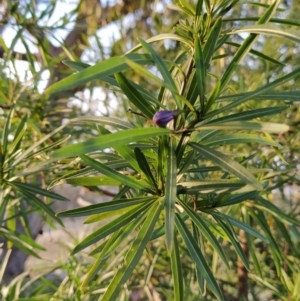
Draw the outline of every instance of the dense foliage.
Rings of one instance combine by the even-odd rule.
[[[74,246],[68,262],[61,264],[67,275],[65,279],[49,280],[46,273],[28,281],[22,274],[1,289],[4,300],[49,300],[50,295],[56,300],[214,300],[298,300],[300,293],[299,244],[299,176],[296,171],[299,166],[299,67],[293,56],[298,56],[300,37],[299,24],[285,13],[285,4],[280,2],[200,1],[181,0],[159,13],[154,10],[152,1],[124,2],[122,7],[103,7],[103,14],[110,23],[122,19],[134,12],[137,26],[130,28],[111,48],[111,52],[105,54],[99,40],[91,48],[102,53],[99,62],[92,62],[82,50],[88,36],[94,35],[100,16],[90,11],[91,1],[82,1],[71,14],[77,15],[75,26],[80,32],[77,42],[83,47],[67,45],[71,33],[59,47],[52,45],[44,20],[54,14],[55,3],[49,2],[43,11],[34,10],[32,1],[23,5],[8,3],[9,20],[16,20],[18,31],[9,50],[2,42],[5,55],[2,64],[1,104],[0,199],[1,236],[6,240],[3,249],[1,276],[5,273],[14,248],[35,257],[41,248],[34,240],[40,228],[32,229],[30,214],[36,213],[49,221],[63,224],[63,217],[87,217],[84,223],[96,223],[97,229]],[[50,189],[62,183],[85,187],[102,193],[101,185],[118,186],[118,191],[111,201],[56,213],[49,205],[55,200],[67,200]],[[95,91],[104,95],[105,114],[84,113],[77,108],[68,106],[76,97],[82,105],[86,94],[93,96]],[[14,54],[14,46],[19,40],[23,43],[33,78],[24,82],[17,77],[18,54]],[[22,33],[25,29],[35,37],[40,55],[33,55]],[[40,92],[39,77],[46,70],[52,73],[46,89]],[[65,27],[72,16],[61,18],[57,27]],[[84,19],[86,32],[78,28]],[[42,54],[42,59],[38,72],[36,63]],[[110,101],[117,101],[118,107],[111,106]],[[38,27],[32,27],[33,20]]]

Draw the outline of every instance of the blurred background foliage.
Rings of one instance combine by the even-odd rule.
[[[114,56],[122,56],[139,43],[138,38],[146,40],[160,34],[175,33],[175,29],[186,16],[178,7],[195,6],[197,1],[135,1],[63,0],[59,1],[37,0],[6,1],[0,0],[0,70],[1,74],[0,91],[0,131],[1,135],[0,164],[0,237],[2,245],[0,277],[2,300],[50,300],[86,300],[99,300],[117,269],[122,256],[129,249],[129,243],[124,243],[122,252],[114,255],[90,281],[88,289],[84,291],[78,289],[94,261],[83,252],[70,256],[68,262],[58,263],[56,268],[64,271],[63,276],[53,278],[52,271],[46,270],[34,277],[28,278],[29,271],[24,271],[24,264],[28,255],[36,256],[43,247],[34,242],[47,221],[53,227],[62,222],[50,205],[67,199],[47,189],[50,184],[69,173],[82,169],[85,165],[80,160],[66,159],[59,161],[51,158],[50,150],[57,149],[71,137],[70,142],[80,142],[99,135],[99,128],[91,121],[93,117],[106,116],[143,124],[145,120],[127,111],[132,105],[117,87],[97,79],[49,96],[44,90],[75,72],[63,60],[79,62],[92,65]],[[247,168],[265,170],[263,177],[270,182],[264,193],[264,198],[281,209],[275,213],[267,209],[263,224],[259,224],[254,215],[248,216],[253,204],[249,201],[247,210],[241,205],[226,207],[222,212],[236,217],[255,227],[268,229],[272,241],[271,245],[245,234],[243,230],[235,231],[242,248],[250,262],[250,272],[246,270],[231,244],[222,239],[222,246],[228,258],[230,269],[219,263],[212,246],[203,244],[204,252],[226,300],[299,300],[300,291],[299,248],[300,241],[299,222],[299,174],[300,76],[298,75],[280,85],[280,91],[295,91],[287,99],[278,95],[278,102],[261,97],[253,98],[223,115],[234,114],[248,110],[285,105],[289,105],[287,109],[270,117],[261,117],[261,121],[279,122],[290,125],[289,131],[271,136],[282,148],[259,146],[255,143],[223,145],[222,151],[226,154],[236,154],[235,158],[240,162],[247,158]],[[299,68],[300,43],[276,36],[260,35],[252,47],[252,51],[238,64],[228,86],[218,101],[222,103],[228,101],[226,95],[246,93],[269,83]],[[172,275],[169,256],[164,245],[159,240],[148,244],[146,252],[122,291],[118,300],[174,300]],[[222,30],[230,30],[254,24],[274,1],[230,1],[206,0],[203,5],[230,8],[225,11],[215,9],[215,15],[222,14]],[[184,300],[216,300],[210,289],[203,297],[198,287],[195,266],[183,242],[179,241],[180,254],[187,254],[181,258],[185,283]],[[210,64],[210,72],[222,76],[239,46],[247,39],[247,34],[239,33],[229,37],[218,51],[218,57]],[[295,0],[281,1],[271,20],[282,28],[299,30],[300,2]],[[150,44],[160,56],[172,63],[184,47],[181,43],[167,38]],[[160,92],[156,84],[131,69],[124,74],[135,83],[157,96]],[[207,92],[216,86],[216,81],[212,75],[205,83]],[[87,187],[97,191],[100,195],[106,192],[100,187]],[[67,126],[77,118],[84,118],[74,126]],[[156,67],[152,66],[149,70],[158,75]],[[279,271],[275,258],[279,258]],[[79,242],[74,239],[74,246]]]

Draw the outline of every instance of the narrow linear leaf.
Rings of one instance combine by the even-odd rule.
[[[0,228],[0,236],[7,240],[9,242],[14,246],[16,247],[25,253],[32,256],[36,258],[40,258],[40,257],[37,253],[33,251],[33,247],[29,244],[24,241],[23,240],[23,239],[13,234],[13,232],[8,230],[4,228]]]
[[[129,146],[125,145],[123,146],[119,146],[115,147],[115,149],[119,154],[126,162],[130,164],[131,168],[132,168],[138,172],[141,172],[140,168],[136,160],[134,153]],[[110,131],[103,127],[98,127],[101,128],[101,133],[106,135],[111,133]]]
[[[131,142],[135,142],[139,140],[155,137],[163,135],[170,134],[171,132],[170,130],[161,128],[138,128],[136,129],[130,129],[113,133],[99,137],[90,139],[84,142],[73,145],[70,145],[58,150],[53,152],[52,156],[55,158],[76,156],[105,149],[108,148],[125,145]]]
[[[279,208],[269,201],[261,197],[258,197],[256,200],[259,202],[256,205],[260,210],[265,211],[269,213],[275,217],[277,219],[282,222],[283,221],[291,225],[295,225],[300,226],[300,221],[297,219],[292,217],[292,216],[285,213]]]
[[[2,146],[2,151],[1,151],[3,158],[3,162],[6,157],[7,153],[8,140],[9,134],[9,133],[11,126],[12,120],[14,113],[14,106],[13,104],[11,108],[6,119],[5,125],[2,132],[1,142]]]
[[[230,80],[232,76],[236,70],[237,66],[249,52],[256,39],[258,35],[253,33],[245,39],[244,43],[240,46],[238,50],[235,54],[232,60],[226,70],[221,80],[221,91],[223,91]],[[265,12],[259,19],[256,24],[263,24],[268,22],[271,18],[274,13],[275,13],[280,1],[275,1]]]
[[[35,185],[30,184],[28,183],[24,183],[16,181],[11,181],[6,183],[9,184],[9,185],[19,187],[20,189],[28,191],[28,193],[39,194],[39,195],[48,197],[54,199],[64,201],[68,201],[68,199],[58,194],[41,188]]]
[[[56,216],[54,211],[50,208],[50,206],[46,204],[41,200],[39,198],[32,194],[22,187],[14,185],[13,185],[16,189],[20,191],[26,198],[28,202],[32,202],[35,205],[45,213],[47,214],[58,223],[62,226],[64,227],[64,226],[61,220]]]
[[[197,80],[198,94],[200,98],[200,101],[201,111],[204,112],[204,105],[205,85],[205,77],[206,71],[205,64],[205,60],[200,42],[198,36],[195,40],[195,46],[194,44],[195,50],[195,58],[196,76]]]
[[[120,185],[120,182],[110,177],[104,176],[98,176],[90,177],[84,176],[86,177],[77,177],[66,179],[65,182],[69,184],[84,186],[116,186]]]
[[[221,180],[216,180],[209,179],[205,180],[192,181],[184,182],[180,182],[177,186],[177,193],[183,194],[187,193],[196,194],[200,192],[204,192],[208,190],[217,191],[215,190],[232,189],[237,189],[242,187],[246,185],[242,182],[233,180],[225,180],[227,179]]]
[[[142,39],[139,39],[140,42],[142,46],[152,57],[156,67],[157,67],[161,74],[164,80],[171,88],[170,90],[173,96],[176,103],[177,107],[181,109],[182,107],[182,102],[178,96],[178,90],[176,85],[171,74],[161,58],[151,46],[151,45]],[[173,90],[174,91],[176,92],[174,94]]]
[[[260,25],[253,25],[242,27],[241,29],[233,30],[235,31],[229,34],[231,34],[244,32],[248,32],[258,34],[268,35],[281,37],[289,39],[299,44],[300,40],[300,34],[299,30],[284,28],[282,28],[276,25],[272,24],[262,24]]]
[[[138,205],[138,206],[130,210],[121,216],[117,218],[111,222],[103,226],[98,230],[89,235],[83,240],[78,244],[76,246],[73,250],[72,253],[73,255],[93,244],[94,244],[104,238],[113,233],[122,227],[127,224],[144,212],[151,206],[152,202],[148,202],[150,203],[144,204]]]
[[[32,153],[25,158],[25,160],[29,160],[28,159],[50,150],[56,148],[61,144],[62,144],[71,138],[71,135],[67,135],[67,136],[57,141],[52,143],[52,144],[45,147],[41,148],[37,151]],[[47,166],[49,163],[50,162],[47,162]],[[22,174],[22,173],[23,172],[19,173]],[[43,163],[45,163],[44,161]],[[32,168],[34,168],[33,166]]]
[[[247,207],[247,210],[249,214],[253,219],[261,228],[266,236],[270,245],[270,250],[272,254],[275,266],[278,274],[280,275],[281,273],[281,263],[282,255],[280,250],[275,239],[272,234],[269,226],[266,220],[263,212],[261,212],[255,213],[251,208]]]
[[[124,71],[129,68],[125,61],[125,57],[113,57],[92,66],[85,68],[78,72],[69,76],[47,88],[45,94],[53,94],[73,88],[84,84],[95,79],[101,79],[101,77],[115,74],[115,73]],[[152,62],[149,55],[143,54],[135,54],[126,55],[127,58],[132,60],[140,64],[144,64]]]
[[[218,97],[218,102],[225,101],[232,101],[245,96],[250,95],[254,97],[251,99],[264,100],[279,100],[294,101],[298,101],[299,99],[299,91],[276,91],[274,92],[263,93],[256,95],[253,96],[253,92],[241,93],[235,94],[231,94]]]
[[[149,210],[148,216],[147,216],[138,233],[129,251],[124,259],[124,263],[122,267],[118,271],[112,280],[103,296],[101,301],[116,301],[120,289],[126,282],[132,274],[134,269],[138,263],[142,255],[147,244],[150,240],[153,230],[158,218],[161,211],[161,204],[157,201]]]
[[[245,223],[235,218],[221,213],[216,211],[207,210],[207,212],[209,212],[214,215],[212,216],[217,216],[219,219],[230,222],[232,225],[238,227],[238,228],[243,230],[247,233],[267,243],[269,243],[268,239],[266,238],[257,231]]]
[[[144,173],[148,180],[153,186],[157,191],[158,189],[158,187],[156,182],[152,173],[149,165],[145,156],[139,147],[135,147],[134,151],[135,153],[136,159],[138,163],[140,168],[143,172]]]
[[[80,290],[84,290],[88,287],[88,283],[92,280],[91,279],[96,276],[97,272],[101,269],[104,263],[108,260],[108,256],[106,256],[107,253],[111,248],[113,244],[116,240],[120,234],[121,230],[121,228],[119,231],[115,231],[108,240],[104,242],[104,247],[103,247],[101,252],[98,256],[96,260],[88,271],[88,272],[85,277],[84,280],[80,286]]]
[[[181,261],[180,256],[181,256],[178,243],[176,236],[174,236],[174,242],[171,254],[171,264],[172,272],[174,287],[174,301],[183,301],[184,289],[184,285]]]
[[[174,240],[175,214],[175,206],[177,191],[176,183],[177,171],[177,165],[175,153],[175,138],[170,137],[168,149],[167,160],[167,170],[165,188],[165,218],[166,240],[168,252],[171,254]]]
[[[184,222],[178,214],[176,214],[176,226],[185,243],[190,254],[197,267],[202,273],[203,277],[206,281],[208,285],[218,300],[223,301],[224,299],[221,291],[208,265],[206,260],[203,255],[199,247]]]
[[[215,150],[202,145],[191,142],[191,143],[188,144],[202,155],[213,162],[220,167],[230,173],[231,173],[246,183],[249,184],[259,191],[263,189],[261,184],[258,181],[247,169],[237,162],[233,160],[219,152]]]
[[[103,221],[107,219],[111,219],[125,214],[127,212],[139,206],[139,204],[133,206],[117,209],[116,209],[112,211],[108,211],[91,215],[85,219],[83,223],[86,224],[88,224]]]
[[[168,33],[166,34],[160,34],[150,38],[146,40],[146,43],[150,44],[155,42],[163,40],[164,41],[168,39],[180,42],[187,45],[190,48],[192,48],[192,43],[188,40],[180,36],[175,34]],[[128,51],[127,54],[130,53],[135,52],[143,47],[141,43]]]
[[[205,65],[205,69],[207,69],[209,66],[210,61],[212,58],[215,51],[216,45],[221,31],[222,25],[222,18],[218,18],[211,29],[211,30],[208,37],[203,49],[203,53]]]
[[[278,86],[283,84],[288,81],[295,78],[295,77],[299,76],[300,72],[300,68],[295,70],[282,77],[277,79],[270,83],[249,93],[244,94],[236,99],[235,101],[231,101],[228,105],[226,105],[220,109],[213,111],[212,111],[208,114],[207,115],[208,118],[219,114],[223,112],[227,112],[230,109],[234,108],[243,103],[251,99],[256,99],[256,97],[263,94],[264,93],[274,89]]]
[[[263,122],[238,121],[237,121],[233,121],[229,122],[210,124],[206,124],[195,127],[195,130],[213,130],[211,129],[218,130],[244,130],[265,132],[272,133],[282,133],[286,132],[290,129],[288,125],[284,124],[277,123]]]
[[[66,65],[76,70],[76,71],[80,71],[85,69],[89,67],[91,67],[91,65],[81,62],[66,60],[61,61]]]
[[[281,62],[269,56],[264,54],[261,52],[252,49],[248,52],[259,57],[265,60],[273,63],[279,65],[284,66],[284,63]],[[237,43],[231,42],[226,41],[225,44],[236,47],[240,47],[241,45]],[[224,19],[223,20],[224,22]]]
[[[12,143],[9,147],[8,152],[9,154],[13,154],[14,152],[18,150],[18,146],[22,140],[23,137],[27,127],[27,123],[26,122],[28,117],[26,114],[21,120],[17,129],[15,133],[14,138]]]
[[[80,157],[84,163],[85,163],[90,166],[94,169],[107,176],[112,178],[113,179],[118,181],[124,185],[137,189],[147,190],[147,188],[144,183],[136,179],[122,174],[117,171],[112,169],[101,163],[85,155],[80,155]]]
[[[256,118],[263,117],[270,115],[277,114],[287,109],[289,107],[287,106],[277,106],[279,107],[274,107],[262,108],[253,110],[249,110],[244,112],[240,112],[226,116],[214,119],[208,122],[207,124],[212,124],[232,121],[249,120]]]
[[[155,199],[154,197],[136,197],[138,198],[126,199],[115,199],[115,200],[103,203],[95,204],[81,208],[78,208],[58,213],[57,216],[62,217],[72,217],[89,216],[95,214],[116,210],[132,206],[149,202]]]
[[[221,83],[219,79],[218,78],[215,86],[211,93],[205,106],[204,114],[205,114],[209,111],[212,106],[216,101],[221,91],[220,89],[221,87]]]
[[[146,214],[147,216],[147,211],[145,211],[145,212],[141,214],[131,222],[127,225],[126,225],[122,228],[120,230],[117,237],[111,245],[109,249],[106,249],[105,253],[103,250],[104,248],[101,243],[101,245],[92,250],[92,251],[88,254],[92,256],[100,252],[101,252],[102,256],[103,257],[107,258],[113,252],[117,249],[117,247],[123,243],[127,237],[132,235],[135,230],[138,229],[139,226],[145,218]]]
[[[219,146],[232,145],[239,144],[256,143],[270,145],[280,148],[282,147],[281,145],[270,139],[267,139],[263,137],[257,135],[247,134],[233,134],[229,135],[225,135],[213,137],[204,141],[201,143],[207,146]]]
[[[131,103],[137,108],[147,117],[151,120],[155,112],[152,106],[146,101],[144,99],[135,87],[132,85],[130,83],[122,73],[117,73],[116,72],[115,77],[120,87]]]
[[[211,212],[212,215],[218,223],[224,232],[225,232],[233,246],[236,252],[240,258],[247,270],[251,269],[250,268],[247,256],[246,255],[237,239],[235,234],[234,231],[233,231],[229,221],[225,219],[226,222],[225,222],[218,217],[220,216],[215,215],[214,212]]]
[[[193,222],[199,229],[201,233],[208,241],[212,246],[214,249],[218,254],[227,267],[229,267],[228,261],[222,247],[214,235],[206,224],[204,220],[201,219],[201,216],[188,207],[185,203],[180,200],[179,201],[181,205],[185,210],[187,214],[191,219]]]

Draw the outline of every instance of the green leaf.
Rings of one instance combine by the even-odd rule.
[[[208,123],[209,124],[200,125],[195,127],[194,130],[212,130],[210,129],[217,130],[244,130],[265,132],[272,133],[282,133],[286,132],[290,129],[288,125],[284,124],[277,123],[263,122],[258,122],[238,121],[230,121],[232,122],[216,123],[212,123],[214,124]]]
[[[277,114],[287,109],[289,107],[285,106],[277,106],[279,107],[274,107],[262,108],[253,110],[249,110],[244,112],[240,112],[226,116],[214,119],[208,122],[207,124],[212,124],[232,121],[236,121],[249,120],[256,118],[263,117],[270,115]]]
[[[33,246],[27,242],[23,240],[23,238],[24,236],[19,237],[19,235],[15,235],[14,231],[10,231],[2,227],[0,229],[0,237],[1,237],[12,243],[13,245],[25,253],[34,257],[39,258],[41,257],[33,251]]]
[[[236,204],[238,204],[247,200],[251,200],[254,199],[255,201],[258,194],[258,192],[256,191],[252,191],[248,192],[228,195],[224,197],[220,197],[217,202],[217,207],[226,206],[230,206]]]
[[[176,236],[174,236],[174,242],[171,254],[171,262],[172,274],[174,286],[174,301],[183,301],[184,289],[184,279],[182,271],[181,256],[179,248],[179,245]]]
[[[115,149],[124,160],[129,164],[130,164],[131,168],[140,173],[141,171],[141,170],[139,166],[137,161],[136,163],[136,159],[134,153],[129,146],[123,145],[125,146],[121,146],[115,147]],[[110,134],[112,133],[103,127],[101,127],[101,133],[106,134],[104,135]]]
[[[89,216],[95,214],[112,211],[129,207],[153,201],[156,198],[150,197],[137,197],[139,198],[125,199],[118,199],[111,201],[103,203],[97,204],[95,204],[81,208],[72,209],[70,210],[64,211],[57,213],[57,216],[62,217],[70,217]]]
[[[144,219],[147,214],[147,210],[145,212],[141,214],[131,222],[127,225],[120,229],[120,231],[116,231],[113,235],[115,235],[115,233],[119,233],[117,237],[106,252],[104,252],[104,248],[102,244],[98,246],[88,254],[92,256],[100,252],[101,252],[102,257],[106,258],[113,252],[117,249],[117,247],[125,241],[127,237],[132,235],[132,231],[133,233],[139,226]],[[104,242],[105,246],[106,248],[106,242]]]
[[[247,169],[237,162],[233,160],[219,152],[215,150],[202,145],[191,142],[191,143],[188,144],[202,155],[213,162],[220,167],[230,173],[231,173],[246,183],[249,184],[259,191],[263,189],[261,185],[258,181]]]
[[[180,42],[184,44],[190,48],[192,48],[192,42],[178,35],[169,33],[165,33],[167,34],[160,34],[150,38],[146,40],[146,43],[150,44],[155,42],[168,40],[168,39]],[[127,54],[133,52],[137,51],[137,50],[142,48],[142,44],[140,43],[128,51]]]
[[[249,270],[250,269],[248,259],[240,244],[237,239],[236,235],[233,230],[229,221],[226,217],[224,217],[225,221],[225,222],[216,214],[214,213],[216,212],[211,211],[210,213],[215,219],[218,223],[224,232],[225,232],[229,239],[235,249],[236,252],[240,258],[247,270]]]
[[[155,112],[152,106],[146,101],[144,99],[142,96],[134,86],[130,84],[130,83],[122,73],[117,73],[116,72],[115,77],[120,87],[131,103],[137,108],[147,117],[151,120]]]
[[[109,240],[105,242],[104,247],[103,244],[93,250],[90,254],[91,256],[96,254],[101,251],[96,261],[93,265],[89,271],[80,287],[82,289],[86,288],[91,280],[109,258],[110,255],[117,250],[118,246],[120,246],[126,239],[130,235],[131,235],[134,230],[138,228],[141,223],[145,218],[146,213],[139,216],[128,225],[113,233]]]
[[[80,71],[85,69],[89,67],[91,67],[91,65],[81,62],[72,61],[68,60],[63,60],[62,62],[66,65],[76,70],[76,71]]]
[[[108,240],[104,242],[104,248],[101,244],[102,249],[101,253],[98,256],[98,257],[89,270],[80,286],[80,290],[84,290],[88,287],[88,283],[92,280],[91,279],[96,276],[97,272],[102,268],[105,262],[109,259],[107,253],[109,252],[110,253],[114,251],[114,247],[113,249],[112,246],[118,237],[121,231],[121,228],[119,231],[115,231]]]
[[[94,169],[107,176],[112,178],[113,179],[118,181],[122,184],[128,186],[132,188],[144,190],[148,190],[147,187],[144,182],[137,180],[133,177],[129,177],[113,169],[112,169],[105,165],[85,155],[80,155],[80,157],[84,163],[85,163],[90,166]]]
[[[149,183],[151,183],[156,190],[158,190],[158,187],[156,182],[152,173],[149,165],[145,156],[139,147],[135,147],[134,151],[135,153],[136,159],[138,163],[140,168],[148,179]]]
[[[227,135],[220,135],[203,141],[202,144],[206,145],[207,146],[222,146],[238,144],[256,143],[270,145],[280,148],[282,147],[281,145],[270,139],[265,138],[257,135],[245,134],[229,134]]]
[[[258,51],[251,49],[249,52],[249,53],[257,56],[265,60],[273,63],[279,65],[284,66],[285,64],[273,58]],[[241,45],[237,43],[231,42],[226,41],[225,44],[236,47],[240,47]]]
[[[280,299],[281,300],[286,301],[290,301],[290,298],[288,297],[286,297],[286,292],[283,291],[277,287],[273,285],[268,281],[262,278],[261,278],[254,274],[251,274],[251,279],[252,279],[257,282],[261,284],[269,290],[274,294],[278,296]]]
[[[249,95],[251,95],[251,99],[264,100],[273,100],[298,101],[299,99],[299,91],[274,91],[276,92],[261,93],[253,96],[253,92],[241,93],[235,94],[231,94],[218,97],[218,102],[225,101],[233,101],[239,98]]]
[[[260,196],[256,199],[257,201],[258,202],[254,205],[258,208],[263,211],[265,211],[272,215],[277,219],[282,222],[286,223],[290,225],[295,225],[300,226],[300,222],[298,219],[294,218],[290,215],[283,212],[283,210],[282,210],[269,201]]]
[[[115,199],[115,200],[103,203],[95,204],[81,208],[78,208],[58,213],[57,216],[62,217],[74,217],[87,216],[100,213],[118,210],[119,209],[125,208],[136,205],[145,203],[146,202],[150,202],[156,198],[152,197],[136,197],[138,198],[124,199]]]
[[[25,183],[14,181],[10,181],[5,183],[7,183],[7,184],[20,189],[21,190],[29,192],[27,193],[37,194],[48,197],[52,199],[60,200],[61,201],[68,201],[68,199],[58,194],[41,188],[35,185],[29,184],[30,183]]]
[[[120,131],[99,137],[90,139],[84,142],[73,145],[70,145],[58,150],[53,152],[52,156],[55,158],[62,157],[70,157],[97,151],[112,147],[121,146],[125,145],[131,142],[135,142],[138,140],[150,138],[163,135],[170,134],[171,132],[170,130],[162,128],[138,128],[134,129],[129,129],[124,131]]]
[[[228,34],[233,34],[245,32],[253,33],[258,34],[268,35],[286,38],[298,43],[300,42],[300,34],[299,30],[294,29],[282,28],[276,25],[272,24],[263,24],[259,25],[252,25],[243,27],[240,29],[233,30],[235,31]]]
[[[122,287],[132,274],[133,271],[140,259],[147,244],[150,240],[153,230],[158,218],[161,211],[161,203],[157,202],[149,209],[148,214],[137,235],[131,247],[125,257],[124,262],[112,280],[104,294],[101,301],[116,301],[120,288]]]
[[[154,202],[149,202],[145,204],[141,204],[130,210],[121,216],[115,219],[109,223],[101,227],[101,228],[89,235],[83,240],[73,249],[72,253],[73,255],[93,244],[94,244],[109,235],[113,233],[125,225],[126,225],[141,214],[142,213],[149,209],[149,208],[153,203]]]
[[[293,79],[298,76],[299,76],[300,72],[300,68],[295,70],[282,77],[277,79],[270,83],[256,90],[251,92],[252,93],[247,93],[238,97],[235,101],[231,101],[230,104],[226,105],[220,109],[213,111],[208,114],[207,113],[207,117],[211,117],[227,111],[238,106],[239,105],[247,101],[247,100],[254,99],[258,96],[263,94],[264,93],[277,87],[278,86],[283,84],[288,81]]]
[[[257,37],[257,36],[258,35],[253,33],[245,39],[244,43],[240,46],[238,50],[235,54],[232,60],[229,65],[228,65],[224,74],[221,80],[221,91],[223,91],[230,80],[232,76],[236,70],[238,64],[241,62],[251,49],[251,48]],[[258,24],[262,24],[267,23],[275,12],[277,7],[278,7],[280,1],[275,1],[265,12],[259,19],[257,23]]]
[[[221,83],[219,79],[217,79],[216,84],[210,95],[208,99],[205,107],[204,114],[205,114],[209,111],[212,106],[216,101],[221,91],[220,89],[221,85]]]
[[[184,241],[191,256],[197,267],[202,273],[203,278],[205,279],[208,285],[218,300],[224,300],[222,293],[208,265],[206,260],[203,255],[199,247],[185,224],[181,218],[177,213],[175,221],[177,228]]]
[[[28,159],[38,155],[39,154],[46,152],[54,148],[56,148],[61,144],[62,144],[71,138],[71,135],[67,135],[67,136],[59,140],[54,142],[50,145],[47,146],[39,149],[39,150],[32,153],[25,158],[24,159],[24,160],[28,160]],[[25,174],[24,169],[23,171],[18,174],[18,175],[22,175]],[[48,161],[47,163],[45,161],[41,164],[45,163],[48,165],[49,163]],[[30,166],[27,170],[29,171],[30,170]],[[33,166],[32,168],[34,168]]]
[[[83,85],[95,79],[100,79],[105,76],[113,75],[113,74],[127,70],[129,68],[125,61],[125,57],[112,57],[93,66],[84,69],[76,73],[71,75],[56,83],[47,88],[45,94],[53,94],[73,88],[78,86]],[[150,56],[143,54],[127,54],[126,57],[140,64],[151,63]]]
[[[214,249],[218,254],[227,267],[229,267],[228,261],[221,245],[216,238],[199,214],[198,214],[191,209],[191,208],[187,206],[185,202],[179,200],[181,205],[184,209],[187,214],[191,219],[193,222],[199,229],[201,233],[208,241],[212,246]]]
[[[221,31],[222,25],[222,18],[218,18],[211,29],[206,42],[203,49],[203,54],[205,66],[205,69],[208,69],[211,58],[212,58],[215,51],[216,45]]]
[[[3,158],[1,161],[5,159],[7,155],[8,140],[10,128],[11,128],[12,119],[14,114],[14,106],[13,104],[10,110],[6,119],[5,125],[2,131],[1,143],[2,145],[2,151],[1,151]]]
[[[192,194],[205,193],[216,192],[220,190],[227,190],[227,189],[231,190],[238,189],[246,185],[242,182],[234,180],[226,180],[220,179],[216,180],[210,179],[206,179],[204,180],[197,180],[185,182],[182,182],[178,183],[177,188],[177,193],[180,194]]]
[[[171,92],[176,103],[178,108],[182,108],[182,102],[178,96],[178,90],[176,85],[171,74],[164,63],[162,59],[148,43],[141,39],[139,39],[139,40],[143,47],[152,57],[156,67],[157,67],[161,74],[164,80],[167,84],[167,85],[171,87]],[[176,92],[174,94],[173,90],[174,91]]]
[[[200,102],[201,112],[204,112],[204,105],[205,85],[205,75],[206,73],[205,60],[200,42],[199,38],[196,38],[194,48],[195,46],[195,60],[196,76],[197,80],[198,94],[200,98]]]
[[[9,154],[13,154],[14,152],[18,150],[20,142],[21,142],[27,127],[27,122],[26,124],[27,119],[27,115],[25,115],[21,120],[21,121],[19,124],[15,134],[14,137],[12,144],[9,147],[8,152]]]
[[[133,205],[133,206],[117,209],[116,209],[112,211],[108,211],[100,213],[94,214],[90,216],[84,220],[84,224],[88,224],[92,223],[99,222],[103,221],[107,219],[111,219],[124,214],[130,210],[135,208],[139,206],[137,205]]]
[[[177,87],[176,87],[168,81],[164,81],[159,77],[155,75],[147,69],[127,59],[126,58],[126,63],[133,69],[142,76],[146,78],[147,80],[151,80],[159,86],[162,86],[161,91],[165,91],[165,88],[169,89],[172,93],[174,98],[177,102],[184,103],[190,111],[195,111],[195,110],[189,101],[181,95],[178,91]],[[158,100],[152,101],[160,107],[167,109],[163,103],[159,101],[161,97],[158,97]]]
[[[47,214],[58,223],[62,226],[64,226],[61,220],[57,217],[56,217],[55,213],[48,204],[46,204],[41,200],[37,197],[29,192],[29,190],[21,186],[12,184],[12,186],[13,186],[18,190],[25,196],[26,201],[30,203],[31,202],[40,209],[41,209],[41,211]]]
[[[260,211],[256,213],[249,207],[247,207],[247,210],[250,216],[252,217],[256,224],[260,225],[260,226],[267,238],[270,246],[270,250],[273,256],[274,263],[278,274],[280,275],[281,271],[281,261],[282,255],[280,250],[274,237],[273,236],[269,225],[265,218],[264,213]]]
[[[165,188],[165,223],[166,235],[167,251],[171,254],[173,246],[174,238],[175,216],[175,206],[177,191],[176,183],[177,171],[177,166],[175,152],[175,138],[170,137],[168,149],[167,160],[167,170]]]
[[[267,243],[269,243],[268,239],[266,238],[254,229],[245,223],[236,219],[236,218],[226,215],[214,210],[209,210],[209,209],[205,211],[211,214],[215,217],[216,216],[222,220],[224,220],[231,223],[234,226],[238,227],[238,228],[243,230],[247,233]]]
[[[86,177],[76,177],[67,179],[63,182],[67,182],[66,183],[78,186],[116,186],[120,185],[120,182],[107,176],[96,176],[90,177],[84,176]]]

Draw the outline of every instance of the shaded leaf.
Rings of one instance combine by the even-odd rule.
[[[258,181],[247,169],[237,162],[233,160],[219,152],[215,150],[199,144],[194,143],[190,142],[189,145],[205,157],[221,167],[221,168],[234,175],[246,183],[249,184],[254,187],[258,190],[262,190],[262,186],[261,185]]]
[[[150,240],[154,227],[161,211],[161,203],[157,202],[148,210],[148,215],[145,220],[140,229],[131,247],[126,255],[124,259],[124,264],[118,271],[107,288],[102,298],[102,301],[115,301],[118,295],[120,289],[125,283],[132,274],[133,271],[140,259],[147,244]]]

